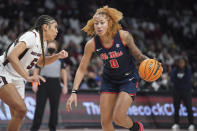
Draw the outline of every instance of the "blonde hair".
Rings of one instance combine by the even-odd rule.
[[[81,29],[87,33],[87,34],[92,36],[95,35],[94,24],[94,18],[95,16],[100,14],[101,15],[105,15],[109,18],[108,21],[108,28],[106,34],[107,32],[107,35],[112,37],[113,38],[118,30],[122,29],[121,25],[118,23],[123,17],[123,16],[122,12],[121,12],[114,8],[110,8],[107,6],[102,7],[104,8],[100,8],[96,10],[96,12],[92,18],[87,22],[86,26]]]

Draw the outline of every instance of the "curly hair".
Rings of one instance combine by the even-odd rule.
[[[108,7],[109,6],[105,6],[102,8],[100,8],[96,10],[96,12],[92,18],[87,22],[86,26],[81,29],[87,33],[87,34],[92,36],[95,35],[94,24],[94,17],[97,15],[106,15],[108,18],[108,28],[106,34],[107,32],[107,35],[112,37],[113,38],[118,30],[122,29],[121,24],[120,26],[119,22],[123,17],[123,16],[122,12],[118,11],[117,9]]]

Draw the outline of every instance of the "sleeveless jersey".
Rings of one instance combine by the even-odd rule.
[[[94,38],[95,42],[95,53],[102,59],[104,64],[103,75],[104,76],[111,79],[120,79],[132,73],[132,72],[136,72],[137,70],[135,66],[135,60],[133,57],[129,52],[129,48],[126,46],[124,44],[121,39],[119,32],[117,32],[115,36],[111,47],[109,48],[105,48],[104,45],[98,35],[97,34]]]
[[[42,50],[41,46],[40,37],[39,33],[35,30],[33,30],[25,33],[19,38],[18,42],[22,42],[22,41],[26,43],[26,48],[22,54],[20,56],[19,54],[19,59],[22,65],[22,66],[25,70],[25,71],[29,72],[30,69],[35,65],[42,54]],[[21,78],[21,77],[15,70],[9,62],[10,61],[6,58],[7,59],[3,60],[3,64],[7,72],[8,72],[14,76],[17,77]],[[9,48],[8,53],[8,55],[14,49],[15,45],[15,43]],[[44,49],[46,52],[47,43],[48,42],[44,42]],[[5,56],[5,53],[4,54]]]

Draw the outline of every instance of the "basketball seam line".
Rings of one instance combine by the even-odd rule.
[[[155,64],[151,73],[148,77],[147,80],[150,78],[153,73],[154,70],[157,63],[156,59],[155,61]]]
[[[153,75],[155,75],[158,71],[160,67],[160,64],[157,63],[158,65],[156,70]]]
[[[144,75],[145,77],[143,78],[145,81],[146,76],[146,73],[145,73],[148,60],[147,59],[145,66]]]
[[[153,78],[154,79],[162,73],[160,73]],[[160,70],[160,66],[158,70],[159,72]],[[158,78],[157,77],[157,79],[158,79]]]

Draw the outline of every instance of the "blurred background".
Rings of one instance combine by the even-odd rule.
[[[134,105],[130,107],[128,114],[135,119],[143,122],[146,128],[152,129],[171,128],[173,121],[174,108],[173,108],[171,92],[172,84],[170,80],[169,74],[180,56],[187,60],[187,64],[192,70],[192,87],[193,101],[194,123],[197,124],[197,95],[196,91],[197,87],[197,6],[197,0],[178,1],[180,0],[112,0],[39,0],[0,0],[0,55],[7,48],[9,44],[15,40],[17,36],[26,31],[33,25],[36,18],[43,14],[51,15],[58,21],[59,29],[57,40],[60,43],[59,50],[64,49],[69,52],[69,57],[63,60],[67,66],[68,86],[71,90],[76,70],[78,68],[83,52],[84,46],[90,38],[80,30],[92,16],[97,9],[106,5],[117,9],[124,13],[124,19],[120,22],[125,30],[129,31],[133,36],[136,44],[142,52],[151,58],[155,58],[162,63],[164,70],[160,79],[152,83],[141,80],[139,85],[137,97]],[[70,93],[61,97],[59,113],[58,129],[79,128],[100,128],[99,91],[101,76],[103,65],[102,61],[94,54],[83,81],[81,84],[78,99],[80,105],[68,114],[65,110],[65,102]],[[35,95],[31,89],[31,83],[27,83],[26,88],[26,96],[25,101],[27,105],[28,112],[23,124],[22,129],[28,129],[31,125],[35,108]],[[0,129],[4,129],[10,117],[8,107],[0,101]],[[180,113],[181,118],[182,128],[187,128],[187,114],[185,106],[181,105]],[[47,126],[49,110],[47,106],[43,120],[42,128],[45,129]]]

